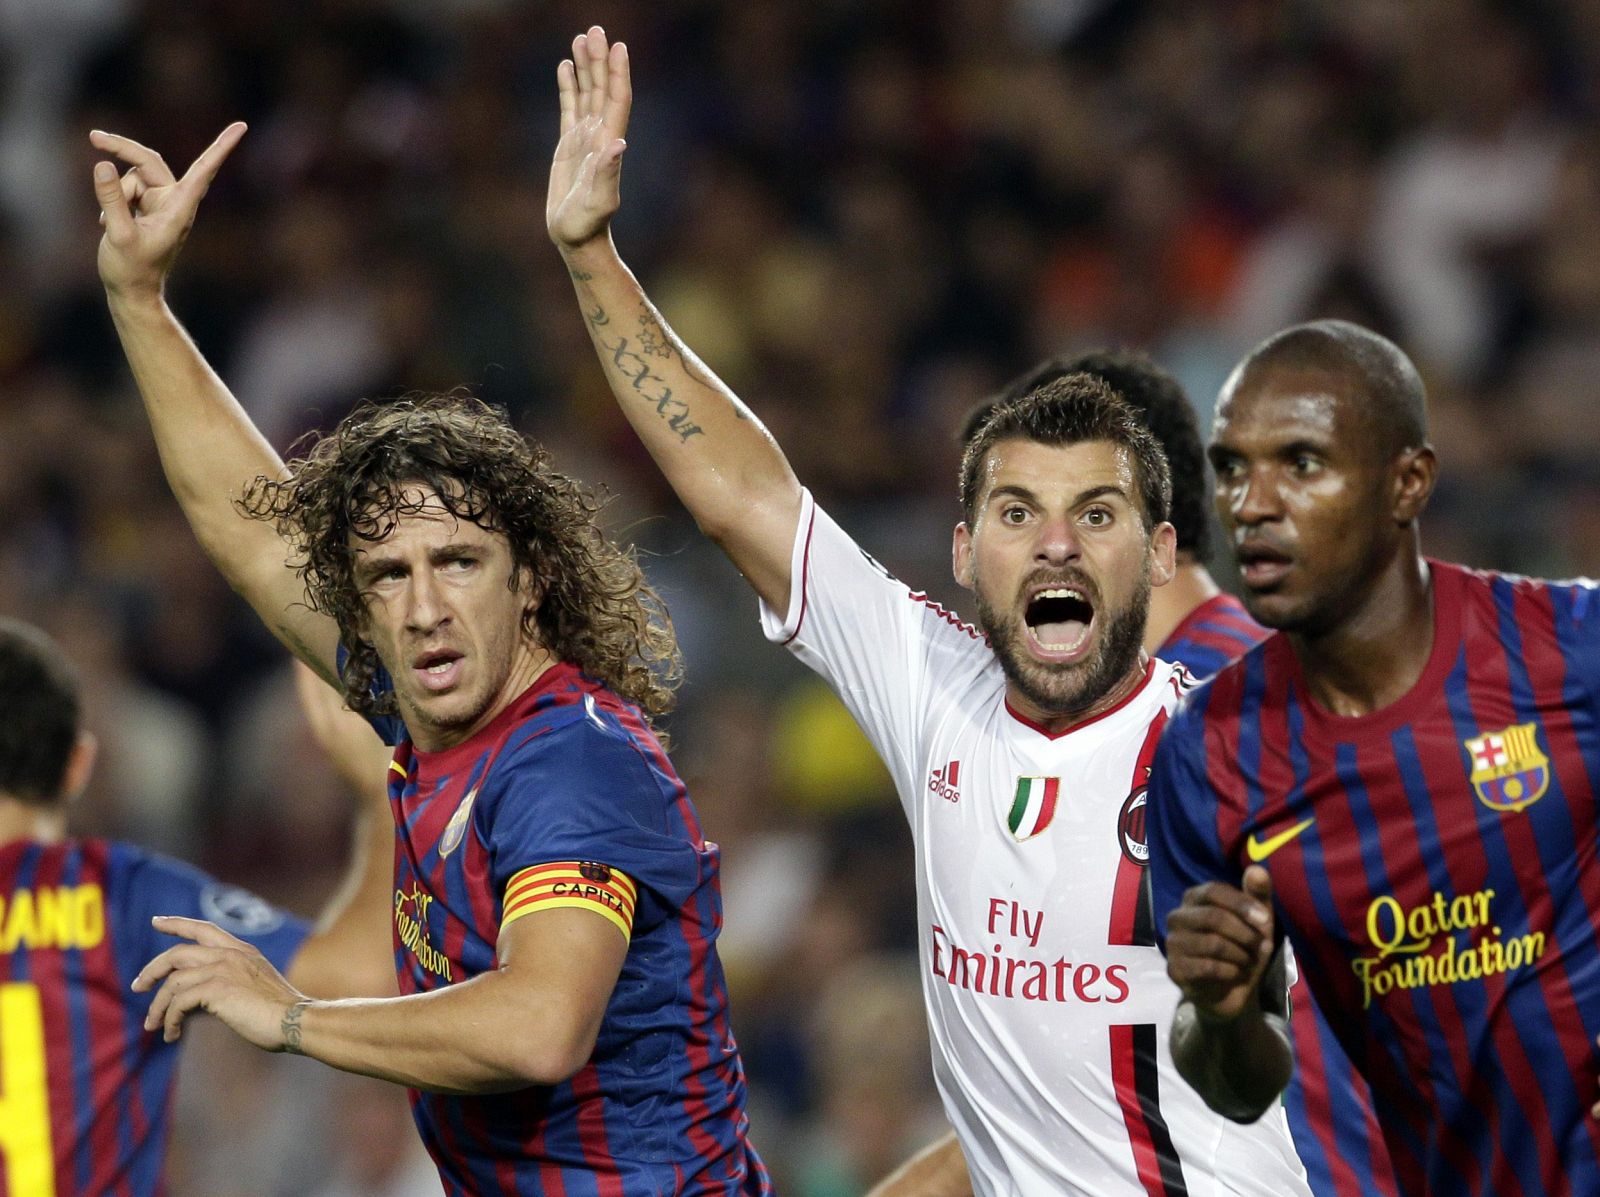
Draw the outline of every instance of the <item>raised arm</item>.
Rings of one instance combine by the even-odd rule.
[[[627,51],[621,43],[608,48],[604,32],[596,26],[574,41],[573,58],[558,67],[561,137],[553,160],[547,203],[547,228],[565,260],[591,337],[611,387],[625,415],[701,529],[722,547],[764,600],[781,612],[787,608],[791,577],[791,551],[801,503],[800,486],[776,441],[750,411],[676,336],[615,251],[609,224],[620,203],[619,178],[632,92]]]
[[[365,720],[345,707],[341,694],[302,665],[295,665],[298,698],[319,747],[357,801],[348,867],[344,882],[322,912],[315,929],[296,954],[285,975],[291,986],[315,998],[394,996],[397,992],[392,941],[395,830],[388,797],[387,776],[392,753]]]
[[[124,137],[97,131],[90,134],[91,144],[129,167],[120,177],[114,163],[101,160],[93,169],[104,229],[97,260],[113,320],[148,414],[167,480],[205,552],[290,651],[328,679],[334,677],[337,628],[332,620],[305,607],[304,588],[289,562],[291,551],[271,524],[246,518],[234,505],[254,478],[284,478],[285,465],[198,351],[164,301],[164,283],[195,217],[201,198],[246,128],[239,122],[226,128],[180,179],[175,177],[159,154]]]

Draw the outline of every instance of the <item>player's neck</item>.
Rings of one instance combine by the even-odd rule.
[[[1222,592],[1206,568],[1186,552],[1178,556],[1176,575],[1169,583],[1152,589],[1143,645],[1146,652],[1153,656],[1185,619],[1198,607]]]
[[[1418,552],[1402,553],[1379,578],[1351,617],[1329,632],[1316,638],[1291,633],[1290,637],[1312,698],[1327,711],[1346,717],[1365,715],[1385,707],[1404,696],[1420,677],[1433,651],[1434,625],[1431,573]]]
[[[0,847],[18,840],[33,840],[47,842],[58,840],[65,834],[65,817],[55,810],[32,805],[0,793]]]

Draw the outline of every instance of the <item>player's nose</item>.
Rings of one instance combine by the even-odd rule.
[[[1281,517],[1282,512],[1281,493],[1271,470],[1253,467],[1234,484],[1227,496],[1228,512],[1237,523],[1249,525]]]
[[[431,632],[448,619],[448,611],[438,584],[428,570],[413,571],[409,580],[405,617],[408,630],[424,634]]]
[[[1064,564],[1077,558],[1081,547],[1073,520],[1066,515],[1045,518],[1040,521],[1038,536],[1035,545],[1035,560],[1054,565]]]

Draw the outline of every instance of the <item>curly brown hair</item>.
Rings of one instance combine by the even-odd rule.
[[[286,481],[257,477],[238,504],[246,516],[271,522],[300,555],[296,565],[312,608],[334,618],[348,653],[340,674],[349,705],[367,716],[396,714],[393,692],[371,693],[381,661],[363,636],[366,608],[354,574],[357,542],[381,542],[400,518],[420,507],[404,491],[420,485],[431,489],[451,515],[507,538],[513,559],[512,588],[526,572],[544,589],[539,604],[524,620],[524,631],[536,635],[542,645],[656,717],[670,710],[682,662],[669,614],[637,563],[635,553],[607,539],[596,519],[607,499],[553,468],[547,451],[519,434],[502,411],[459,391],[449,394],[415,394],[384,403],[362,402],[328,435],[313,438],[290,464]]]

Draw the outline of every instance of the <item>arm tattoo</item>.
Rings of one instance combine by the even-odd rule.
[[[692,422],[690,409],[687,403],[675,397],[672,389],[663,378],[653,373],[645,359],[631,348],[627,338],[620,337],[613,343],[609,344],[602,340],[601,345],[610,353],[612,363],[620,374],[628,380],[633,390],[643,399],[655,405],[656,414],[665,420],[670,428],[686,443],[693,435],[703,435],[704,429]]]
[[[659,321],[654,314],[647,310],[640,315],[639,347],[641,351],[657,357],[668,358],[672,357],[672,346]]]
[[[613,342],[597,334],[596,343],[609,357],[610,363],[642,399],[654,404],[656,412],[685,443],[694,435],[704,435],[704,430],[692,421],[689,404],[674,396],[672,387],[660,376],[654,373],[644,355],[671,357],[672,350],[658,322],[648,313],[640,319],[642,331],[637,351],[626,337],[618,336]],[[585,316],[592,328],[598,330],[610,324],[609,316],[600,305]]]
[[[591,273],[580,270],[574,269],[569,271],[570,275],[575,281],[586,282],[592,281],[593,277]]]
[[[284,1014],[279,1028],[284,1039],[284,1049],[287,1054],[304,1055],[301,1047],[302,1035],[301,1020],[305,1009],[313,999],[303,998],[292,1005]]]

